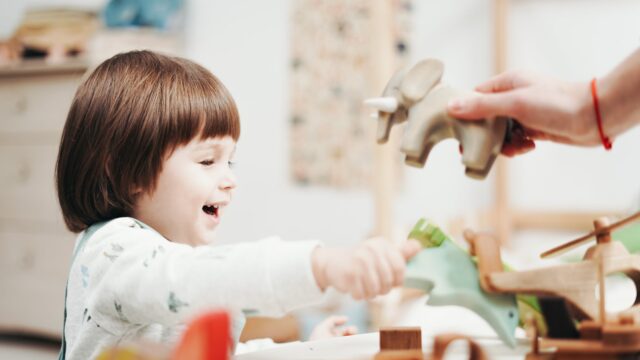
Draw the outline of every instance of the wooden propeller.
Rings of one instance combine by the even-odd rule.
[[[596,229],[585,235],[541,253],[540,258],[547,258],[557,256],[573,249],[585,243],[593,237],[598,237],[608,235],[613,230],[626,225],[639,219],[640,219],[640,211],[628,217],[609,225],[600,227],[596,225]]]

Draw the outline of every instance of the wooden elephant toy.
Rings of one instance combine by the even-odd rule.
[[[401,146],[401,151],[406,155],[405,162],[409,165],[423,168],[430,151],[434,145],[447,138],[454,138],[458,140],[466,175],[478,179],[485,179],[501,149],[512,120],[505,118],[484,119],[473,121],[465,121],[449,116],[446,109],[448,101],[455,97],[474,95],[474,92],[455,89],[440,82],[444,69],[442,62],[434,59],[427,59],[421,61],[407,71],[400,71],[393,76],[384,90],[383,97],[365,100],[365,104],[377,110],[378,125],[377,134],[377,143],[384,143],[388,140],[391,128],[396,124],[408,121]]]

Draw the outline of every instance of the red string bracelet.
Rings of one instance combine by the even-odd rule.
[[[591,82],[591,91],[597,123],[599,133],[601,141],[603,145],[606,150],[611,150],[612,146],[612,142],[610,141],[609,137],[605,136],[603,131],[602,120],[599,105],[597,93],[596,78],[593,78]]]

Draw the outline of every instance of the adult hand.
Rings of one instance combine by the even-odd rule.
[[[554,141],[561,143],[588,146],[600,145],[596,119],[592,103],[589,83],[571,83],[523,72],[511,71],[498,75],[475,88],[480,94],[472,97],[453,99],[448,103],[448,113],[454,117],[471,120],[502,116],[514,118],[525,129],[522,134],[514,134],[515,138],[502,149],[503,154],[511,156],[527,152],[535,147],[533,140],[537,139]]]

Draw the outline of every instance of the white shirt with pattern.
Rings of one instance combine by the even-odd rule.
[[[285,242],[273,236],[259,241],[229,245],[195,247],[170,241],[134,218],[124,217],[109,221],[95,231],[79,248],[72,264],[68,281],[66,303],[67,314],[65,332],[67,360],[92,359],[107,347],[140,339],[165,344],[176,344],[189,319],[208,309],[226,309],[230,313],[233,324],[232,334],[237,343],[247,313],[269,316],[280,316],[294,309],[319,302],[323,293],[317,285],[311,269],[311,251],[321,243],[314,241]]]

